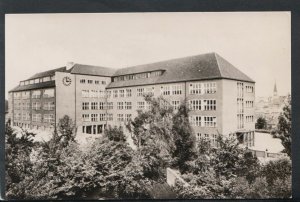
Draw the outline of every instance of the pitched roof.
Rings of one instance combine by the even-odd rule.
[[[25,85],[21,86],[17,86],[8,92],[16,92],[20,91],[31,90],[45,88],[55,87],[55,81],[49,81],[40,83]]]
[[[74,64],[74,66],[70,69],[70,73],[75,74],[93,75],[98,76],[105,76],[110,77],[114,74],[116,70],[111,68],[103,67],[99,66],[95,66],[79,64]]]
[[[148,64],[124,68],[117,70],[113,76],[117,76],[136,73],[159,70],[164,70],[164,73],[160,76],[144,79],[120,81],[113,82],[108,85],[108,88],[113,88],[129,86],[147,85],[152,84],[163,83],[178,82],[195,80],[199,80],[218,79],[223,78],[244,81],[250,82],[254,82],[254,81],[216,53],[208,53],[199,55],[164,61]]]
[[[44,77],[51,76],[55,75],[55,72],[64,72],[66,71],[66,67],[61,67],[59,68],[58,68],[42,72],[35,74],[31,77],[28,79],[26,80],[32,79]]]

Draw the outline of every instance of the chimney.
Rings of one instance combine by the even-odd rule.
[[[67,62],[66,66],[67,70],[68,70],[73,67],[75,63],[73,62]]]

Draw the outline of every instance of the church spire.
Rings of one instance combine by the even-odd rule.
[[[276,80],[275,83],[273,92],[273,96],[277,96],[277,91]]]

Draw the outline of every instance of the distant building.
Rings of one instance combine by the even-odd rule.
[[[86,134],[102,134],[106,125],[122,125],[137,115],[137,110],[147,110],[150,106],[145,101],[143,95],[151,93],[154,97],[163,96],[176,110],[182,101],[187,100],[190,108],[189,119],[197,138],[205,137],[211,140],[212,144],[216,144],[216,138],[218,133],[225,135],[237,135],[240,141],[251,147],[254,143],[254,110],[255,82],[216,53],[199,55],[142,65],[124,68],[116,70],[108,68],[77,64],[69,64],[69,66],[38,73],[23,81],[16,87],[9,92],[9,112],[12,116],[13,125],[24,127],[43,129],[52,129],[64,115],[68,115],[75,121],[77,133]]]
[[[255,119],[262,117],[266,119],[268,127],[268,129],[275,129],[277,126],[278,122],[278,118],[281,112],[287,101],[287,96],[278,96],[276,82],[275,82],[273,91],[273,95],[270,97],[258,97],[256,98],[255,109]]]

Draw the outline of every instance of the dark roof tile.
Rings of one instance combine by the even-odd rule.
[[[55,72],[64,72],[66,71],[66,67],[61,67],[59,68],[58,68],[42,72],[38,73],[34,75],[28,79],[27,80],[39,78],[44,77],[51,76],[55,75]]]
[[[70,69],[70,73],[75,74],[93,75],[98,76],[104,76],[109,77],[113,76],[113,75],[116,71],[115,69],[103,67],[97,66],[86,65],[80,64],[76,64]]]
[[[55,81],[47,81],[49,82],[44,82],[40,83],[32,84],[21,86],[17,86],[8,92],[15,92],[22,91],[31,90],[45,88],[55,87]]]
[[[178,82],[194,80],[220,79],[222,78],[245,81],[250,82],[254,82],[253,80],[232,65],[224,59],[215,53],[208,53],[205,54],[170,60],[148,64],[129,67],[117,70],[114,76],[118,76],[122,75],[138,73],[150,71],[164,70],[164,73],[160,76],[151,78],[134,80],[120,81],[113,82],[108,85],[108,88],[115,88],[127,86],[147,85],[159,83],[163,83]]]

